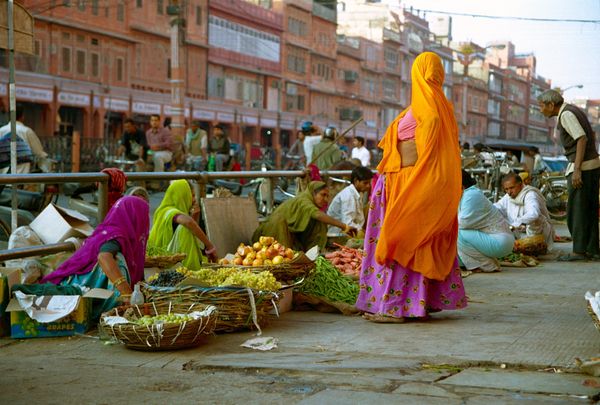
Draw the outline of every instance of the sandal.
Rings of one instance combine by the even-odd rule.
[[[583,261],[587,261],[588,259],[585,255],[575,254],[569,254],[562,256],[558,257],[558,261],[564,262]]]
[[[378,314],[364,313],[362,317],[367,320],[376,323],[404,323],[405,319],[401,316],[400,318]]]

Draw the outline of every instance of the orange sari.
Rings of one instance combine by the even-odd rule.
[[[461,193],[461,162],[458,141],[458,130],[452,106],[443,93],[444,70],[439,55],[426,51],[416,58],[412,70],[412,93],[411,108],[417,124],[415,135],[418,159],[414,166],[401,168],[401,156],[397,150],[397,128],[399,120],[406,114],[408,107],[393,121],[379,145],[385,153],[377,171],[386,175],[386,211],[376,252],[376,261],[381,264],[388,260],[394,260],[403,266],[434,280],[444,280],[453,268],[456,259],[458,227],[457,214]]]

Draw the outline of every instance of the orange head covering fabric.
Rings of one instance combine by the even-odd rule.
[[[401,156],[397,149],[397,128],[399,120],[406,114],[408,107],[391,123],[379,145],[385,153],[377,171],[386,175],[386,213],[376,250],[376,261],[382,264],[387,260],[394,260],[403,266],[422,274],[429,279],[444,280],[453,268],[455,261],[458,229],[457,212],[461,194],[461,162],[458,141],[458,130],[452,107],[443,93],[444,72],[440,57],[430,52],[424,52],[415,59],[412,69],[412,98],[410,107],[417,122],[415,137],[418,159],[414,166],[401,168]]]

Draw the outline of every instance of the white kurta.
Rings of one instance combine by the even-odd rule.
[[[343,223],[355,228],[358,230],[362,229],[365,220],[361,196],[353,184],[345,188],[335,196],[328,208],[327,214]],[[328,236],[335,237],[344,235],[340,229],[333,226],[328,226]]]
[[[508,194],[504,195],[499,201],[494,204],[501,212],[508,221],[511,226],[518,227],[522,225],[526,225],[526,231],[525,235],[516,235],[517,238],[526,236],[543,235],[549,250],[553,247],[554,239],[554,229],[550,222],[550,216],[548,212],[544,198],[536,187],[529,186],[525,186],[516,198],[512,199]]]
[[[371,156],[370,153],[366,147],[362,146],[363,147],[357,147],[353,148],[351,154],[351,158],[355,158],[360,160],[362,165],[362,166],[369,167],[370,165]]]

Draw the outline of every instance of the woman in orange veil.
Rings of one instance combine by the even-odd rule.
[[[371,195],[365,245],[366,256],[363,261],[360,279],[360,292],[356,306],[365,312],[365,318],[377,322],[402,322],[405,317],[422,318],[433,312],[445,309],[458,309],[466,306],[466,299],[456,255],[458,229],[457,214],[461,193],[461,163],[457,127],[452,107],[443,93],[444,70],[439,55],[426,51],[415,59],[412,69],[412,104],[391,123],[379,145],[383,150],[383,158],[378,167],[380,175]]]

